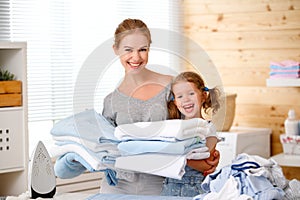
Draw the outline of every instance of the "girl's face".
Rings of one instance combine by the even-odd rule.
[[[144,69],[148,61],[149,43],[149,42],[146,36],[139,32],[135,32],[126,36],[121,40],[118,48],[114,46],[114,50],[117,56],[118,55],[119,55],[121,63],[124,67],[125,69],[125,73],[136,73]]]
[[[202,91],[201,91],[192,83],[184,81],[177,83],[173,85],[172,90],[174,94],[175,98],[174,102],[177,107],[181,113],[185,116],[185,119],[197,118],[201,118],[202,117],[201,112],[201,107],[206,98],[206,92]]]

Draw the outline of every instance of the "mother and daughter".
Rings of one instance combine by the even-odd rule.
[[[203,112],[207,113],[210,108],[214,113],[219,107],[219,91],[215,88],[209,89],[205,86],[204,81],[197,73],[191,72],[184,72],[175,77],[154,72],[146,68],[151,41],[151,36],[150,31],[144,22],[138,19],[127,19],[120,24],[115,31],[113,49],[115,54],[119,56],[120,61],[123,66],[125,71],[125,75],[118,87],[104,99],[104,103],[102,115],[115,127],[119,125],[140,122],[160,121],[170,119],[180,119],[203,118]],[[130,179],[126,179],[126,176],[118,180],[118,184],[114,186],[109,185],[104,178],[102,181],[100,191],[102,193],[112,193],[148,195],[189,196],[195,196],[203,192],[201,188],[201,184],[206,175],[213,172],[216,168],[219,162],[220,157],[219,153],[215,148],[217,141],[216,135],[212,135],[206,138],[206,146],[210,149],[204,153],[203,149],[195,149],[188,158],[184,176],[182,180],[172,179],[144,173],[134,173],[134,180]]]

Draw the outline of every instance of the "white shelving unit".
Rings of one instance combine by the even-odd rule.
[[[300,87],[300,78],[296,79],[296,78],[294,79],[283,78],[279,79],[267,79],[266,81],[266,85],[270,87]]]
[[[281,153],[276,155],[271,157],[271,158],[275,160],[279,165],[289,167],[300,167],[300,155],[292,154],[287,154]]]
[[[25,42],[6,42],[0,41],[0,67],[7,70],[15,75],[17,80],[22,81],[22,105],[14,107],[0,107],[0,161],[0,196],[19,195],[27,190],[28,174],[28,162],[29,158],[28,153],[28,146],[27,103],[27,59],[26,61],[27,53],[27,46]]]

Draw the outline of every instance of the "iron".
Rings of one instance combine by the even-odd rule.
[[[55,195],[56,191],[56,177],[54,172],[54,168],[50,157],[48,152],[42,141],[39,141],[33,152],[30,160],[29,161],[29,175],[28,188],[30,196],[33,200],[39,197],[44,198],[51,198]]]

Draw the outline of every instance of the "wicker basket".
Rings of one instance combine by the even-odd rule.
[[[217,131],[223,131],[221,132],[229,131],[232,125],[234,118],[235,114],[236,100],[237,94],[233,93],[235,94],[226,93],[225,98],[223,97],[221,102],[221,106],[217,113],[213,115],[212,120],[215,125],[217,129]]]

